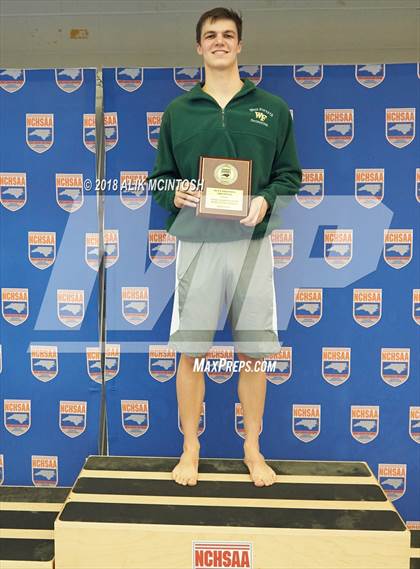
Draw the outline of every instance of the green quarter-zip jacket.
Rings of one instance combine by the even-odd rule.
[[[280,210],[300,189],[302,174],[296,150],[292,118],[288,107],[283,99],[255,86],[250,80],[245,79],[243,86],[229,102],[224,109],[198,84],[189,92],[174,99],[165,110],[161,124],[156,162],[152,173],[148,178],[154,199],[170,213],[166,226],[168,232],[183,240],[217,242],[249,238],[261,238],[280,227]],[[199,160],[201,155],[252,160],[252,171],[251,196],[263,196],[270,206],[263,220],[254,227],[247,227],[235,220],[225,220],[197,217],[195,209],[190,207],[177,208],[174,204],[175,189],[168,190],[160,180],[172,180],[179,179],[198,180]]]

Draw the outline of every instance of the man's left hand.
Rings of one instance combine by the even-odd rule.
[[[261,196],[259,196],[252,199],[250,205],[248,216],[240,220],[240,223],[251,227],[256,225],[262,221],[268,209],[269,205],[265,198]]]

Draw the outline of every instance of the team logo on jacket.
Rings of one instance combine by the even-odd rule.
[[[334,386],[339,386],[349,379],[350,375],[351,347],[322,347],[322,377],[329,383]]]
[[[147,183],[148,171],[120,171],[120,199],[124,206],[131,210],[137,210],[145,204],[147,200]]]
[[[383,251],[384,259],[387,263],[389,265],[394,268],[399,269],[407,265],[411,261],[412,255],[413,229],[389,229],[384,231],[384,247]]]
[[[54,142],[54,114],[28,114],[26,116],[26,142],[31,149],[37,153],[43,153],[50,149]]]
[[[410,406],[409,411],[409,432],[410,436],[415,442],[420,444],[420,407]]]
[[[119,67],[115,69],[115,79],[118,85],[123,89],[129,92],[133,92],[139,89],[143,82],[143,68],[129,68]]]
[[[240,79],[248,79],[254,83],[254,85],[258,85],[262,79],[262,65],[240,65],[239,68]]]
[[[12,435],[19,436],[25,434],[30,429],[31,423],[31,400],[14,400],[4,399],[4,423],[6,428]]]
[[[200,436],[205,431],[206,425],[206,405],[204,401],[202,404],[198,427],[197,435]],[[179,431],[183,434],[183,431],[179,413],[179,408],[178,411],[178,427]]]
[[[240,541],[229,542],[225,541],[193,541],[193,564],[192,569],[227,569],[232,568],[249,569],[253,569],[253,560],[252,543]]]
[[[31,263],[36,267],[42,270],[48,268],[54,263],[56,255],[56,236],[55,232],[38,232],[28,231],[28,257]]]
[[[4,480],[4,455],[2,454],[0,454],[0,485],[3,484]]]
[[[294,250],[293,246],[294,242],[294,229],[284,229],[282,230],[274,230],[270,236],[272,248],[274,267],[277,269],[287,266],[293,258]]]
[[[308,64],[304,65],[293,65],[293,75],[294,79],[298,85],[307,89],[310,89],[316,86],[322,81],[323,77],[323,65],[315,64]]]
[[[173,79],[177,86],[186,91],[190,91],[197,83],[202,81],[203,77],[202,71],[202,67],[174,67],[173,72]]]
[[[382,307],[382,289],[359,289],[353,289],[353,317],[356,322],[363,327],[368,328],[376,324],[381,319]]]
[[[297,322],[306,327],[312,326],[318,323],[322,316],[323,292],[322,288],[294,288],[294,315]]]
[[[2,68],[0,71],[0,87],[4,90],[10,93],[14,93],[23,87],[26,81],[25,69]]]
[[[86,430],[87,401],[60,401],[59,404],[60,411],[59,416],[59,426],[61,431],[67,436],[71,438],[74,438],[80,435]]]
[[[163,112],[147,112],[147,125],[148,141],[154,148],[158,148],[158,143]]]
[[[96,153],[96,114],[83,114],[83,141],[86,148],[93,153]]]
[[[156,380],[160,382],[165,382],[174,377],[176,370],[176,351],[172,348],[166,345],[149,345],[149,374]]]
[[[382,83],[385,77],[385,64],[357,64],[355,67],[355,77],[358,82],[362,85],[367,88],[373,88],[377,86]]]
[[[96,271],[98,270],[99,264],[99,233],[85,233],[85,261],[89,267]]]
[[[55,487],[58,483],[58,456],[43,456],[31,455],[32,473],[32,481],[34,486],[43,487]]]
[[[420,325],[420,289],[413,289],[412,302],[412,315],[413,319],[416,323],[416,324]]]
[[[416,199],[420,204],[420,168],[417,168],[416,170],[416,174],[415,193]],[[0,178],[1,180],[1,176],[0,174]],[[1,181],[0,184],[1,186]]]
[[[122,305],[122,312],[125,319],[130,323],[134,325],[137,325],[145,321],[149,314],[149,287],[122,287],[121,291]]]
[[[176,237],[171,235],[164,230],[149,230],[148,234],[149,238],[149,257],[154,264],[163,268],[169,266],[175,260],[176,254]]]
[[[15,326],[22,324],[27,320],[29,313],[29,297],[27,288],[1,288],[2,298],[2,313],[5,320]]]
[[[241,403],[237,402],[235,404],[235,431],[241,438],[245,439],[245,430],[243,410]],[[263,429],[263,419],[261,420],[260,433],[260,435]]]
[[[390,501],[394,501],[400,498],[404,495],[406,488],[406,480],[407,464],[378,464],[378,480],[387,497]]]
[[[114,265],[117,261],[119,257],[119,229],[105,229],[104,232],[104,248],[105,268],[109,268]]]
[[[381,377],[387,384],[393,387],[396,387],[402,384],[408,379],[410,370],[410,348],[381,348]]]
[[[118,142],[118,116],[116,112],[105,112],[104,115],[104,124],[105,146],[105,151],[108,151],[115,147]]]
[[[352,258],[353,229],[324,229],[324,258],[327,263],[334,268],[338,269],[342,268],[348,264]]]
[[[71,174],[57,173],[55,177],[56,179],[56,200],[59,206],[65,211],[69,213],[72,213],[80,209],[84,202],[83,185],[83,174],[79,173]]]
[[[149,400],[121,400],[121,412],[123,429],[130,435],[134,437],[138,437],[145,434],[149,427]]]
[[[361,406],[351,405],[351,421],[350,430],[353,438],[359,442],[364,444],[369,443],[377,437],[379,432],[379,414],[380,410],[379,406]]]
[[[94,381],[98,383],[102,383],[102,377],[101,354],[100,347],[86,347],[86,355],[87,371],[90,378]]]
[[[105,363],[104,378],[106,382],[113,379],[118,375],[120,366],[120,344],[105,344]]]
[[[294,435],[300,440],[305,443],[310,442],[316,438],[320,434],[321,406],[319,405],[309,405],[293,404],[292,430]]]
[[[231,378],[233,374],[234,350],[234,346],[212,346],[206,354],[206,362],[205,367],[208,377],[213,381],[220,384],[223,383]]]
[[[30,347],[31,363],[31,372],[39,381],[46,382],[50,381],[56,377],[58,373],[58,350],[57,346],[31,345]]]
[[[386,137],[389,143],[398,148],[403,148],[413,141],[415,137],[415,108],[386,108]]]
[[[71,93],[75,91],[80,88],[83,83],[84,79],[83,69],[79,68],[60,68],[55,70],[55,77],[58,87],[67,93]]]
[[[384,195],[384,169],[355,169],[355,197],[358,203],[364,207],[370,209],[382,202]]]
[[[300,190],[295,196],[298,203],[302,206],[308,209],[312,209],[321,203],[324,197],[324,169],[302,169],[302,184]]]
[[[57,289],[57,309],[58,319],[66,326],[72,328],[77,326],[82,323],[84,316],[84,290],[62,289]]]
[[[275,362],[275,371],[266,371],[266,378],[272,383],[276,385],[280,385],[290,379],[292,371],[292,347],[288,347],[282,346],[279,352],[266,357],[265,360],[269,362]]]
[[[13,212],[18,210],[24,206],[27,200],[26,181],[26,173],[0,173],[0,203],[7,209]]]
[[[334,147],[340,149],[351,143],[354,137],[354,109],[324,109],[324,115],[325,137],[328,143]]]

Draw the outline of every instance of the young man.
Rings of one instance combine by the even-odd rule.
[[[204,392],[204,375],[194,369],[194,357],[204,356],[212,344],[221,305],[226,301],[238,358],[252,365],[240,372],[238,391],[243,410],[245,434],[244,461],[256,486],[267,486],[275,483],[275,473],[266,463],[259,449],[259,437],[266,395],[266,376],[255,363],[280,350],[277,334],[276,304],[273,280],[273,261],[269,233],[280,225],[276,214],[282,197],[296,194],[301,184],[301,171],[296,153],[292,121],[288,107],[282,99],[258,88],[250,80],[240,80],[237,57],[242,48],[242,19],[236,12],[223,8],[216,8],[203,14],[198,21],[196,30],[197,52],[202,56],[205,69],[205,82],[171,102],[165,111],[161,126],[157,159],[149,181],[182,179],[186,182],[171,190],[152,191],[157,202],[171,212],[166,229],[178,238],[177,279],[169,344],[181,353],[176,382],[179,411],[184,435],[183,454],[173,472],[173,480],[182,485],[196,485],[198,476],[199,446],[197,432]],[[201,218],[194,214],[201,195],[190,181],[198,178],[199,159],[201,155],[252,160],[252,197],[248,215],[239,221]]]

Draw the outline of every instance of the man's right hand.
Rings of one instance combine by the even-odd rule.
[[[179,208],[186,206],[195,208],[200,199],[200,191],[197,189],[195,184],[188,181],[188,180],[184,180],[179,183],[177,188],[175,192],[174,205]]]

